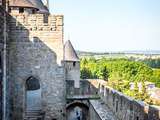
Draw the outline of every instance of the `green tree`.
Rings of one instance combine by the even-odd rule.
[[[133,95],[135,96],[132,96],[136,99],[140,99],[139,90],[138,83],[136,81],[134,84],[134,92],[133,90],[134,94]]]
[[[83,79],[88,79],[92,78],[91,71],[90,72],[87,68],[83,67],[85,68],[81,69],[81,72],[80,77]]]
[[[145,83],[146,82],[142,81],[142,87],[140,93],[140,97],[142,101],[144,101],[150,98],[149,97],[149,96],[147,92]]]
[[[102,79],[106,81],[108,81],[109,75],[109,71],[108,71],[106,66],[105,65],[102,69]]]

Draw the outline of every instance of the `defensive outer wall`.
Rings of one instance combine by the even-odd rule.
[[[113,114],[115,115],[118,120],[160,120],[160,107],[156,106],[149,105],[141,101],[137,101],[109,87],[108,87],[106,82],[102,80],[89,80],[89,82],[99,90],[99,94],[103,102],[103,103],[100,104],[104,104],[108,106],[111,111],[112,109]],[[94,110],[95,106],[92,106],[92,102],[91,101],[92,114],[90,117],[90,119],[95,120],[104,120],[105,113],[103,114],[102,114],[95,109]]]

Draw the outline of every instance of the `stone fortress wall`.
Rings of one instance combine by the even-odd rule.
[[[100,96],[104,104],[106,104],[114,114],[119,120],[159,120],[160,118],[160,107],[149,105],[148,105],[141,101],[137,101],[109,87],[107,87],[107,83],[102,80],[89,80],[92,85],[96,87],[99,91]],[[95,115],[97,119],[102,120],[96,111],[97,110],[92,110],[94,117]]]
[[[0,5],[0,26],[1,24],[0,29],[0,58],[2,61],[2,57],[3,53],[2,55],[3,46],[4,36],[5,38],[4,32],[5,28],[4,27],[5,20],[4,22],[4,15],[5,11],[4,6]],[[3,88],[2,73],[2,63],[0,63],[0,71],[1,69],[0,78],[0,113],[1,113],[5,112],[3,110]],[[4,114],[0,114],[0,118],[1,120],[3,116],[2,115]]]
[[[26,42],[26,40],[33,42],[39,41],[37,39],[44,43],[55,52],[57,56],[57,60],[58,64],[61,64],[61,60],[63,60],[63,44],[64,46],[63,39],[63,15],[48,15],[50,16],[43,14],[17,14],[11,13],[10,22],[9,20],[10,28],[10,35],[11,37],[10,42],[16,42],[17,45],[17,42]]]
[[[13,119],[22,120],[25,115],[27,99],[26,80],[32,76],[39,80],[40,84],[41,92],[41,98],[42,108],[45,112],[45,120],[50,120],[55,118],[59,120],[63,119],[63,115],[61,115],[65,113],[65,105],[66,101],[64,95],[65,97],[65,80],[64,69],[61,65],[61,60],[63,60],[63,15],[49,15],[49,16],[41,14],[17,14],[11,13],[11,15],[8,23],[9,23],[10,32],[9,33],[9,44],[8,48],[9,54],[9,78],[12,83],[12,87],[11,85],[12,90],[11,92],[13,104],[12,112]]]
[[[6,10],[8,7],[6,5],[6,0],[1,0],[0,3],[0,120],[2,119],[9,120],[10,116],[9,117],[10,113],[10,97],[9,95],[10,91],[8,75],[8,61],[6,57],[7,57],[7,48],[6,50],[7,43],[6,43],[8,40],[8,35],[7,30],[8,32],[7,19],[7,14]]]

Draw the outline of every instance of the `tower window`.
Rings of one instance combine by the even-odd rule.
[[[139,117],[137,115],[136,120],[139,120]]]
[[[19,8],[19,13],[24,13],[24,8]]]
[[[8,12],[11,13],[11,9],[10,7]]]
[[[32,14],[35,14],[36,12],[36,10],[32,10]]]
[[[75,67],[76,66],[76,62],[73,62],[73,66]]]

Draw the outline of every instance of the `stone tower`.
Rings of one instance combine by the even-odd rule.
[[[45,120],[50,120],[54,119],[59,120],[63,120],[64,118],[66,101],[65,98],[65,94],[66,90],[64,68],[61,64],[61,61],[63,61],[64,52],[63,33],[63,15],[51,15],[48,10],[43,4],[41,0],[10,0],[9,5],[10,12],[9,13],[10,17],[8,22],[9,24],[9,40],[8,47],[9,67],[9,78],[12,82],[11,86],[12,90],[11,92],[12,110],[13,111],[11,115],[14,120],[22,120],[26,117],[26,113],[29,113],[29,111],[40,111],[45,113]]]
[[[76,52],[73,47],[69,39],[65,44],[64,47],[64,54],[65,52],[64,56],[65,70],[65,71],[66,80],[73,80],[74,82],[74,86],[75,88],[79,88],[80,86],[80,81],[79,83],[80,79],[80,61],[76,53]]]

